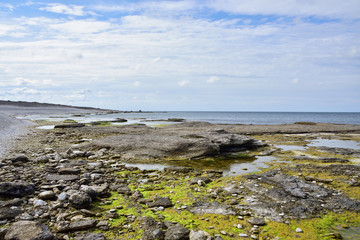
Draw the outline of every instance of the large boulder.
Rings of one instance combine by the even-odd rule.
[[[0,182],[0,197],[21,197],[32,194],[35,192],[35,189],[33,184],[31,184],[23,182]]]
[[[33,221],[20,221],[13,223],[9,228],[4,238],[6,240],[51,240],[55,239],[54,236],[46,225]]]
[[[73,207],[77,209],[85,209],[89,207],[92,201],[90,196],[86,193],[82,192],[74,192],[69,198],[69,202],[71,207]]]
[[[188,240],[189,238],[189,236],[190,230],[189,230],[184,227],[180,225],[175,225],[171,227],[167,230],[167,231],[165,235],[165,240]]]

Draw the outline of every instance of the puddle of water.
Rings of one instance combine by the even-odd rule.
[[[137,163],[139,164],[133,163],[135,164],[125,163],[125,166],[128,167],[136,167],[140,169],[141,170],[157,170],[161,171],[165,169],[164,168],[168,167],[167,165],[154,163],[155,164],[146,163],[148,164],[142,163]]]
[[[45,126],[40,126],[36,128],[39,129],[45,129],[49,130],[50,129],[54,129],[55,125],[43,125]]]
[[[167,167],[172,166],[176,166],[189,167],[201,170],[223,170],[223,176],[231,176],[243,174],[253,172],[267,167],[266,163],[276,159],[271,156],[260,156],[256,158],[241,159],[235,160],[203,160],[183,161],[179,161],[173,162],[169,165],[156,163],[153,164],[149,163],[125,163],[125,167],[136,167],[142,170],[162,170]]]
[[[292,145],[274,145],[274,146],[279,148],[283,151],[291,151],[293,150],[298,151],[302,151],[306,150],[306,147],[302,146]]]
[[[342,236],[344,240],[347,240],[360,239],[360,226],[356,227],[351,227],[346,229],[342,229],[339,225],[338,229],[339,229],[338,231]]]
[[[353,141],[349,140],[328,139],[326,139],[318,138],[318,139],[313,140],[308,146],[318,147],[323,146],[333,148],[348,148],[353,149],[360,150],[360,146],[358,142]]]
[[[230,165],[228,170],[223,171],[223,176],[231,176],[244,174],[252,172],[259,171],[261,168],[265,168],[269,166],[266,163],[273,161],[275,158],[271,156],[258,156],[256,160],[249,162],[244,162],[234,163]]]

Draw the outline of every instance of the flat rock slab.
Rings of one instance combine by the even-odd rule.
[[[147,203],[147,206],[150,207],[163,207],[165,208],[173,206],[173,205],[169,197],[159,197],[154,199],[154,202],[151,202]]]
[[[69,226],[69,231],[77,231],[90,229],[96,226],[96,220],[92,219],[88,219],[86,220],[82,220],[71,222]]]
[[[64,175],[54,174],[50,174],[46,176],[46,180],[49,181],[61,181],[59,180],[68,181],[74,181],[79,179],[79,176],[77,175]]]
[[[67,124],[55,125],[54,128],[58,128],[62,129],[69,128],[77,128],[86,126],[85,124],[79,123],[75,123],[73,124]]]
[[[34,221],[20,221],[13,223],[9,228],[4,238],[6,240],[15,240],[13,239],[20,240],[32,240],[36,239],[41,240],[51,240],[55,239],[54,235],[50,232],[49,228],[45,225]]]
[[[17,216],[23,213],[23,210],[21,209],[14,209],[6,207],[2,207],[4,208],[0,208],[0,220],[8,220],[13,219]]]
[[[81,170],[80,169],[70,168],[60,168],[58,171],[59,174],[64,175],[75,175],[80,174]]]
[[[17,182],[0,182],[0,196],[3,197],[21,197],[32,194],[35,192],[35,189],[33,184],[31,184],[23,182],[15,183]]]
[[[214,202],[209,203],[207,202],[196,202],[191,206],[189,210],[191,213],[203,215],[201,214],[212,214],[231,215],[235,215],[236,213],[230,206],[222,204],[219,203],[214,201]]]

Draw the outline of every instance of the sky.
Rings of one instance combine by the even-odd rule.
[[[360,112],[360,0],[181,0],[177,1],[145,0],[122,1],[118,0],[93,0],[35,1],[0,0],[0,100],[45,102],[126,110],[205,111],[287,111]]]

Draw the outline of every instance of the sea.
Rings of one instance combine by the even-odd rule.
[[[171,122],[164,121],[170,119],[184,119],[187,121],[200,121],[223,124],[245,124],[262,125],[266,124],[270,125],[287,124],[292,124],[296,122],[334,123],[339,124],[360,124],[360,112],[222,112],[218,111],[214,112],[208,111],[158,111],[156,112],[126,112],[107,114],[92,114],[79,116],[77,115],[50,115],[46,116],[42,115],[37,115],[22,117],[34,120],[38,120],[42,119],[46,120],[59,121],[70,118],[79,122],[106,121],[110,121],[119,118],[127,119],[129,121],[125,124],[137,123],[152,124],[171,124]]]

